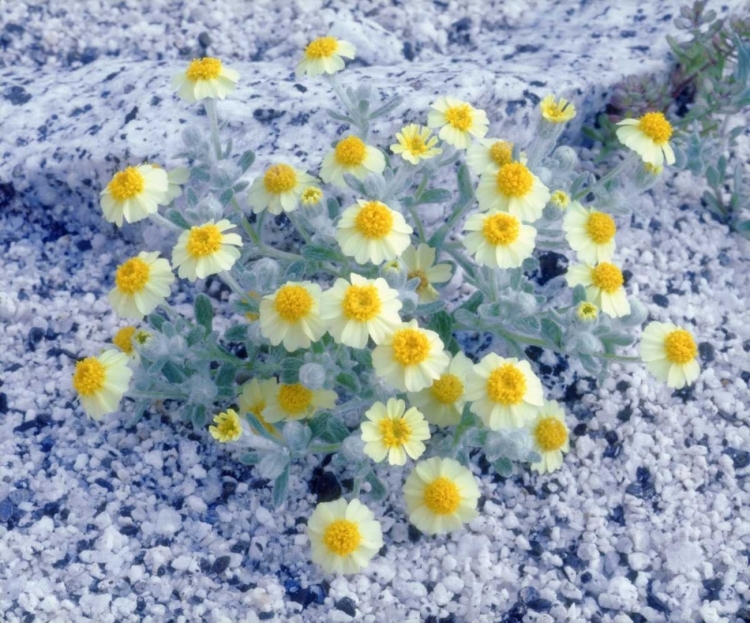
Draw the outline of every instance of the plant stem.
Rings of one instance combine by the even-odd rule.
[[[409,205],[407,209],[413,220],[417,230],[417,232],[420,242],[426,242],[426,239],[424,230],[423,225],[419,217],[417,209],[415,205]]]
[[[303,239],[306,244],[311,244],[312,241],[310,236],[300,222],[296,215],[288,211],[286,214],[292,224]]]
[[[149,216],[153,221],[170,229],[179,231],[183,231],[181,227],[173,223],[163,216],[157,212],[150,214]]]
[[[258,233],[244,215],[241,207],[234,196],[231,201],[233,207],[239,216],[242,227],[261,253],[270,257],[283,260],[294,261],[305,259],[300,255],[286,252],[269,247],[262,242]],[[264,218],[265,212],[261,212],[256,225],[260,228]]]
[[[246,298],[247,296],[246,292],[242,288],[233,276],[230,271],[224,271],[219,274],[220,278],[237,294],[242,298]]]
[[[216,102],[213,98],[207,98],[204,102],[205,111],[209,120],[211,139],[215,152],[217,160],[221,160],[222,156],[221,146],[218,129],[218,118]]]

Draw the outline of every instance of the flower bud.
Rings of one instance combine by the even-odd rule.
[[[317,390],[323,388],[326,378],[326,371],[324,367],[317,363],[304,363],[299,370],[299,383],[311,390]]]

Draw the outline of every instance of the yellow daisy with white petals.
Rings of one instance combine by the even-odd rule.
[[[484,424],[492,430],[512,429],[522,427],[535,415],[537,410],[543,403],[543,390],[541,382],[533,372],[528,362],[514,358],[503,358],[491,352],[473,367],[473,373],[468,377],[466,393],[467,400],[472,401],[471,410],[483,420]]]
[[[407,275],[407,281],[418,277],[421,281],[416,290],[421,303],[428,303],[439,299],[440,295],[432,284],[439,284],[449,282],[452,277],[451,264],[434,264],[436,255],[435,249],[421,242],[418,247],[410,246],[401,254],[400,259],[406,267]]]
[[[360,264],[370,262],[376,264],[395,259],[409,246],[413,229],[406,222],[402,214],[377,201],[356,200],[358,203],[345,209],[337,225],[335,237],[345,255],[352,257]]]
[[[340,140],[334,149],[324,157],[320,172],[320,176],[323,181],[342,188],[348,187],[344,179],[344,174],[350,174],[363,181],[369,174],[381,174],[385,168],[385,157],[381,151],[375,147],[366,144],[358,137],[353,134]]]
[[[312,343],[320,340],[327,330],[327,323],[321,318],[320,303],[322,291],[319,285],[311,282],[290,282],[283,285],[274,293],[263,297],[259,309],[261,334],[275,346],[282,344],[286,350],[291,352],[300,348],[308,348]]]
[[[669,142],[673,132],[671,125],[662,112],[650,112],[637,119],[624,119],[618,123],[617,136],[620,141],[639,155],[643,161],[657,167],[662,166],[664,162],[671,166],[675,161],[675,154]]]
[[[469,358],[460,351],[454,356],[445,372],[428,387],[418,392],[411,392],[407,394],[409,402],[420,409],[429,423],[442,427],[457,425],[460,421],[466,401],[466,386],[467,380],[473,369],[473,364]]]
[[[396,134],[397,143],[390,146],[391,151],[396,154],[400,154],[403,159],[414,165],[419,164],[420,160],[424,160],[432,158],[442,153],[442,149],[437,147],[438,137],[432,136],[431,129],[415,124],[409,124]]]
[[[483,138],[473,143],[468,149],[466,155],[466,162],[475,174],[480,175],[488,171],[497,171],[500,167],[513,162],[513,153],[514,143],[496,138]],[[527,159],[525,154],[521,152],[519,160],[522,164],[526,163]]]
[[[227,443],[236,441],[240,439],[242,435],[242,427],[240,417],[234,409],[229,409],[225,412],[220,413],[213,418],[213,425],[209,426],[209,432],[213,438],[222,443]]]
[[[278,432],[274,426],[266,421],[262,414],[272,397],[277,391],[278,384],[275,377],[270,377],[272,378],[259,381],[256,377],[243,385],[238,400],[239,409],[241,413],[251,413],[264,427],[270,434],[277,435]]]
[[[531,226],[523,224],[518,217],[508,213],[493,210],[486,213],[475,214],[468,218],[463,228],[471,233],[464,236],[463,243],[467,250],[476,257],[478,263],[487,267],[505,269],[519,267],[527,257],[531,256],[534,247],[537,230]]]
[[[571,204],[563,220],[563,229],[566,233],[566,237],[571,247],[577,254],[581,261],[588,264],[611,261],[615,250],[615,236],[617,228],[613,217],[594,208],[586,208],[576,201]]]
[[[471,145],[472,137],[482,138],[486,135],[489,123],[485,111],[477,109],[465,102],[449,97],[441,96],[430,106],[433,110],[428,113],[428,128],[440,128],[439,138],[448,144],[460,149],[466,149]]]
[[[476,193],[480,209],[484,211],[495,209],[511,213],[526,222],[534,222],[540,218],[543,210],[550,198],[550,193],[547,187],[522,162],[512,162],[504,165],[495,171],[491,170],[482,174]]]
[[[295,72],[297,77],[304,75],[315,76],[323,74],[333,74],[343,69],[345,65],[343,58],[354,59],[356,51],[355,46],[348,42],[329,35],[315,39],[306,46],[303,58],[298,64]]]
[[[370,336],[377,345],[384,340],[386,335],[402,324],[399,311],[402,307],[398,291],[390,288],[385,279],[381,278],[371,280],[352,273],[349,281],[339,277],[332,287],[322,294],[320,306],[321,317],[328,326],[328,331],[337,343],[341,343],[354,348],[366,348]]]
[[[217,98],[222,100],[234,91],[236,84],[239,79],[239,73],[227,67],[218,59],[210,57],[195,58],[185,71],[174,76],[172,84],[177,91],[179,96],[188,102],[192,103],[199,100]]]
[[[140,252],[138,256],[130,259],[118,266],[115,275],[115,287],[108,293],[108,299],[114,310],[121,317],[139,319],[149,314],[169,296],[171,291],[170,285],[176,280],[170,265],[166,259],[159,257],[159,252]]]
[[[326,502],[318,504],[307,522],[307,531],[311,544],[311,559],[328,573],[347,574],[357,573],[366,567],[383,546],[382,530],[379,522],[374,519],[374,514],[364,505],[356,499],[348,503],[342,497],[332,502]]]
[[[87,415],[92,418],[98,420],[106,414],[117,411],[120,401],[127,390],[133,373],[128,366],[128,358],[125,354],[114,349],[108,349],[97,357],[88,357],[78,362],[73,375],[72,386],[77,393],[82,406]]]
[[[671,323],[650,322],[644,330],[640,346],[640,355],[647,368],[659,381],[666,382],[669,387],[680,389],[694,382],[700,374],[700,367],[697,360],[698,350],[694,337],[690,332]]]
[[[451,458],[434,457],[427,460],[419,462],[407,478],[403,487],[404,497],[410,522],[422,532],[430,535],[458,530],[466,523],[477,517],[478,513],[476,509],[480,493],[476,480],[470,470]]]
[[[536,416],[529,424],[529,431],[532,443],[532,449],[541,455],[541,461],[531,464],[531,469],[537,471],[541,474],[547,473],[557,470],[563,463],[563,453],[569,452],[569,433],[563,408],[555,401],[545,401],[543,405]]]
[[[416,460],[425,452],[426,447],[423,442],[430,438],[429,426],[423,415],[417,408],[413,407],[407,411],[404,400],[389,398],[387,405],[377,401],[364,415],[369,421],[361,423],[361,438],[365,443],[364,452],[377,463],[381,462],[387,457],[390,465],[405,465],[407,456]]]
[[[576,115],[576,110],[574,104],[562,97],[557,100],[553,94],[549,94],[539,104],[541,113],[544,119],[548,122],[554,124],[564,123],[573,119]]]
[[[241,237],[235,233],[224,233],[235,227],[231,222],[225,219],[216,222],[212,219],[203,225],[190,227],[192,228],[181,233],[173,250],[172,259],[173,267],[178,268],[178,275],[191,281],[195,281],[220,272],[230,270],[240,256],[240,250],[234,247],[242,246]]]
[[[136,166],[130,166],[114,175],[112,179],[101,193],[100,203],[105,219],[109,222],[113,222],[119,227],[123,225],[123,220],[129,223],[138,222],[157,212],[159,205],[166,204],[169,185],[168,175],[163,169],[154,167],[148,163]]]
[[[614,264],[607,262],[603,262],[596,265],[580,264],[569,267],[566,276],[566,281],[571,288],[580,285],[584,285],[587,300],[595,304],[606,314],[612,317],[620,317],[627,316],[631,310],[624,287],[624,278],[621,270]]]
[[[257,214],[267,209],[270,214],[277,215],[283,212],[292,212],[298,208],[302,195],[306,188],[316,182],[315,178],[306,173],[295,168],[290,165],[281,163],[273,165],[267,168],[263,175],[254,180],[248,191],[248,200],[253,212]]]
[[[283,421],[298,420],[310,418],[320,409],[332,409],[335,405],[337,398],[336,392],[324,389],[312,390],[299,383],[294,384],[280,384],[276,387],[276,391],[268,397],[268,403],[262,412],[262,416],[268,424]]]

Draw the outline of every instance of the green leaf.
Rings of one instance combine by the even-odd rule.
[[[257,452],[252,451],[244,454],[239,458],[240,462],[246,465],[255,465],[259,462],[260,458]]]
[[[518,317],[513,321],[513,325],[518,329],[524,332],[534,334],[539,332],[541,328],[541,324],[538,318],[534,316],[527,316],[523,317]]]
[[[415,313],[417,315],[425,315],[425,316],[440,312],[446,308],[446,303],[443,299],[438,299],[438,300],[425,304],[420,305],[416,308]]]
[[[300,260],[291,263],[287,268],[284,274],[284,281],[297,281],[303,278],[307,267],[307,262]]]
[[[613,345],[620,346],[629,346],[635,341],[633,337],[627,334],[623,333],[610,333],[600,337],[602,342],[608,342]]]
[[[177,384],[181,383],[185,377],[177,366],[171,361],[167,359],[161,369],[161,372],[163,375],[170,383]]]
[[[220,195],[219,200],[220,204],[224,207],[230,203],[234,196],[234,191],[232,188],[228,188]]]
[[[504,457],[499,459],[493,463],[493,467],[499,476],[506,478],[510,477],[513,473],[513,465],[509,458]]]
[[[474,196],[474,190],[470,175],[468,168],[465,164],[462,164],[457,171],[457,179],[459,195],[459,203],[464,204],[468,203]]]
[[[307,448],[312,437],[312,431],[308,426],[296,421],[290,421],[285,424],[283,431],[283,436],[286,444],[293,456],[302,456]]]
[[[361,390],[361,385],[356,375],[346,371],[341,371],[336,377],[336,382],[344,387],[354,394],[358,394]]]
[[[428,325],[429,328],[437,333],[444,344],[448,344],[452,337],[453,320],[450,314],[445,311],[439,311],[430,317]]]
[[[327,209],[330,220],[334,220],[337,218],[340,211],[340,205],[338,201],[335,197],[332,197],[327,200]]]
[[[197,205],[199,200],[197,194],[191,187],[186,190],[186,197],[187,203],[189,208],[193,208]]]
[[[315,454],[334,454],[340,449],[341,445],[340,443],[328,443],[312,442],[308,447],[308,452]]]
[[[453,195],[449,190],[439,189],[430,189],[425,191],[418,199],[418,204],[430,204],[443,203],[451,200]]]
[[[341,262],[341,255],[333,248],[323,246],[307,244],[301,248],[301,252],[302,256],[311,261],[322,261]]]
[[[574,287],[573,292],[573,304],[577,305],[582,302],[586,301],[586,294],[585,287],[579,284]]]
[[[251,150],[246,150],[242,155],[239,160],[238,164],[241,169],[243,173],[247,171],[254,162],[255,160],[255,153]]]
[[[192,414],[192,423],[193,427],[197,429],[201,429],[205,427],[207,421],[206,410],[206,405],[196,405]]]
[[[400,95],[396,95],[389,100],[383,105],[370,113],[368,119],[371,120],[387,114],[394,110],[400,105],[402,101],[402,97]]]
[[[321,439],[333,443],[341,443],[349,436],[350,432],[346,425],[333,415],[326,422],[326,431],[321,435]]]
[[[207,168],[203,167],[198,167],[191,169],[191,176],[200,181],[205,182],[209,182],[211,178],[210,172]]]
[[[288,492],[289,470],[289,466],[287,466],[281,474],[276,478],[274,482],[272,496],[274,509],[282,506],[286,500]]]
[[[328,421],[331,417],[331,413],[326,411],[316,414],[314,417],[310,419],[308,424],[314,438],[321,437],[327,430]]]
[[[148,324],[156,330],[161,332],[164,323],[166,319],[162,316],[156,313],[153,313],[148,316]]]
[[[355,125],[354,120],[350,117],[339,113],[335,111],[330,109],[326,109],[327,114],[333,119],[342,122],[352,125]]]
[[[235,193],[236,194],[241,192],[248,188],[249,184],[249,183],[245,181],[240,181],[242,182],[236,183],[233,187],[232,185],[232,189]]]
[[[188,347],[192,347],[204,338],[206,334],[205,328],[201,326],[194,326],[189,332],[186,338],[187,343]]]
[[[237,367],[229,363],[222,363],[218,371],[214,380],[217,387],[221,388],[224,387],[231,387],[234,382],[237,375]]]
[[[272,450],[263,455],[258,464],[258,470],[262,478],[272,480],[281,475],[288,466],[290,457],[285,449],[279,448],[279,450]]]
[[[463,303],[459,307],[459,309],[463,309],[472,312],[476,312],[479,306],[484,300],[484,296],[482,292],[477,290]]]
[[[371,352],[366,349],[353,349],[350,353],[351,357],[359,364],[361,365],[366,369],[372,369],[372,361]]]
[[[199,324],[205,328],[206,332],[210,333],[212,331],[213,309],[210,300],[206,295],[201,293],[195,298],[194,307],[194,312],[196,320]]]
[[[191,226],[180,212],[174,209],[169,209],[165,215],[168,220],[179,227],[183,229],[190,229]]]
[[[371,499],[375,502],[383,500],[387,495],[387,488],[384,482],[378,478],[372,469],[366,477],[366,481],[372,486],[369,494]]]
[[[548,318],[543,318],[541,321],[541,333],[542,337],[556,347],[560,346],[562,340],[563,334],[562,328],[554,321]]]
[[[601,369],[599,362],[595,358],[590,355],[584,354],[579,354],[579,358],[585,370],[591,374],[595,375],[599,373]]]
[[[224,334],[223,339],[228,342],[244,342],[247,338],[248,325],[239,324],[232,327],[226,330]]]

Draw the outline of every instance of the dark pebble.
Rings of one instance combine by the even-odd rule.
[[[14,511],[14,506],[10,500],[7,496],[6,498],[0,501],[0,522],[5,522],[9,520],[12,516]]]
[[[630,420],[633,412],[632,406],[626,406],[617,413],[617,417],[621,422],[626,422]]]
[[[564,566],[568,566],[576,570],[580,570],[586,568],[586,563],[579,557],[575,553],[571,552],[565,552],[562,554],[563,562]]]
[[[44,504],[43,510],[43,514],[47,516],[53,517],[60,511],[60,506],[59,502],[49,502]]]
[[[574,435],[579,436],[577,437],[583,436],[587,434],[587,424],[585,423],[579,423],[574,427],[573,431]]]
[[[228,567],[231,560],[231,556],[221,556],[215,560],[212,566],[212,572],[216,574],[220,574],[224,572]]]
[[[624,392],[631,387],[631,385],[628,381],[624,380],[620,380],[616,385],[616,389],[621,392]]]
[[[500,623],[522,623],[527,612],[527,608],[526,605],[519,601],[514,604],[508,612],[506,612],[500,620]]]
[[[733,448],[728,448],[723,452],[728,455],[729,455],[732,460],[735,469],[741,469],[747,467],[750,463],[750,452],[744,450],[740,450]]]
[[[629,615],[633,623],[648,623],[648,619],[644,618],[646,617],[639,613],[629,613]]]
[[[22,105],[28,102],[32,97],[22,86],[13,86],[5,89],[3,92],[3,97],[14,105]]]
[[[606,458],[616,459],[622,451],[622,444],[618,443],[616,443],[608,446],[603,453],[603,457]]]
[[[568,263],[567,256],[551,251],[540,254],[538,258],[540,263],[539,271],[540,275],[537,281],[539,285],[543,285],[554,278],[562,275],[567,272]]]
[[[422,533],[420,530],[411,524],[409,524],[408,529],[408,537],[410,542],[415,543],[421,539]]]
[[[741,607],[736,614],[736,618],[743,623],[750,623],[750,607]]]
[[[226,502],[230,496],[232,496],[236,491],[237,487],[237,483],[233,481],[227,481],[222,483],[222,492],[221,497],[222,501]]]
[[[106,489],[107,491],[112,492],[114,491],[114,486],[108,481],[102,478],[97,478],[94,482],[98,485]]]
[[[268,612],[262,612],[258,614],[259,621],[260,620],[271,620],[275,618],[275,613],[270,611]]]
[[[702,581],[703,587],[706,591],[706,593],[703,597],[704,600],[711,601],[717,601],[721,598],[719,594],[723,586],[723,582],[721,578],[710,578]]]
[[[660,294],[655,294],[651,297],[653,302],[660,307],[665,308],[669,307],[669,300],[667,296]]]
[[[657,611],[665,614],[669,614],[670,610],[666,604],[652,592],[652,586],[653,580],[650,580],[647,586],[647,605]]]
[[[608,444],[612,445],[616,444],[619,440],[618,434],[614,431],[610,430],[605,433],[604,437]]]
[[[317,503],[333,501],[341,497],[341,486],[335,475],[331,472],[316,469],[313,473],[313,477],[310,486],[311,492],[317,496]]]
[[[592,574],[588,571],[587,571],[580,575],[580,581],[585,584],[586,583],[590,582],[592,578]]]
[[[280,111],[272,109],[257,109],[253,111],[253,117],[258,121],[263,124],[268,124],[281,117],[285,114],[285,111]]]
[[[551,608],[553,603],[546,599],[540,598],[527,602],[528,608],[534,611],[539,612],[548,612]]]
[[[198,39],[199,44],[203,49],[207,48],[211,45],[212,41],[210,36],[208,32],[203,32],[199,34]]]
[[[707,342],[702,342],[698,344],[698,350],[701,360],[705,362],[711,362],[715,360],[715,349],[711,343]]]
[[[42,340],[44,336],[44,332],[41,328],[37,327],[32,327],[29,332],[27,338],[27,349],[33,352],[36,351],[36,347],[38,343]]]
[[[7,414],[8,410],[8,402],[7,395],[4,393],[0,392],[0,414]]]
[[[409,41],[403,43],[402,52],[407,61],[413,61],[415,57],[413,46]]]
[[[131,537],[136,535],[140,529],[135,525],[127,525],[121,527],[120,530],[121,534]]]
[[[519,592],[519,600],[525,604],[529,604],[531,602],[541,598],[541,597],[537,589],[531,586],[522,588]]]

